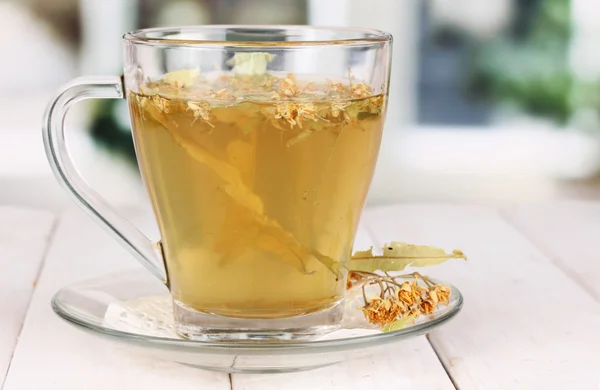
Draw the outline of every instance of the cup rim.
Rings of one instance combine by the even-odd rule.
[[[217,46],[236,47],[257,47],[268,48],[326,46],[370,45],[392,41],[394,37],[389,33],[381,30],[366,28],[331,26],[287,25],[198,25],[194,26],[163,27],[134,30],[123,35],[123,40],[129,43],[152,46],[172,46],[213,47]],[[349,35],[364,34],[360,38],[353,37],[338,39],[283,41],[228,41],[224,40],[180,39],[153,37],[148,35],[160,33],[178,33],[199,31],[224,30],[229,29],[257,30],[299,30],[305,32],[309,31],[320,32],[329,31]]]

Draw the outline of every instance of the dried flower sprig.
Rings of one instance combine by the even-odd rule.
[[[382,248],[382,255],[375,255],[372,248],[365,251],[358,251],[352,256],[349,266],[349,272],[346,285],[347,289],[358,287],[362,289],[363,304],[361,308],[365,317],[369,322],[380,326],[383,331],[388,331],[401,329],[422,315],[432,314],[440,304],[449,304],[451,287],[437,284],[429,278],[416,272],[409,274],[392,276],[389,272],[399,272],[410,266],[415,267],[422,267],[436,265],[451,259],[467,259],[461,250],[455,250],[449,253],[440,248],[429,246],[421,246],[397,242],[391,242]],[[367,299],[366,288],[371,286],[379,287],[379,294]]]
[[[451,291],[450,287],[438,284],[417,272],[405,275],[392,276],[388,273],[380,274],[362,271],[349,271],[347,289],[360,287],[362,291],[363,305],[361,309],[367,321],[380,327],[384,331],[399,330],[422,315],[432,314],[440,304],[447,305],[449,302]],[[379,287],[379,294],[368,298],[365,289],[369,286]]]

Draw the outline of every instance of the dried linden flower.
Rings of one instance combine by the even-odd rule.
[[[344,112],[345,108],[351,103],[343,102],[345,103],[338,102],[336,103],[332,103],[331,108],[331,113],[332,117],[336,118],[340,116],[340,114]]]
[[[417,273],[406,275],[392,276],[387,273],[381,274],[363,271],[350,271],[348,275],[347,289],[360,286],[362,290],[364,304],[361,308],[366,320],[373,324],[379,325],[383,331],[391,331],[401,329],[421,315],[433,314],[439,305],[449,303],[450,287],[439,285],[428,278]],[[367,300],[365,290],[366,286],[378,286],[381,294]],[[400,283],[397,279],[413,279]]]
[[[327,80],[328,89],[328,93],[331,94],[339,95],[343,93],[344,91],[344,85],[341,83],[333,83],[331,80]]]
[[[214,128],[214,125],[210,122],[211,116],[211,107],[208,103],[203,101],[197,102],[191,102],[191,101],[187,103],[189,109],[193,111],[194,118],[194,122],[200,118],[204,120],[207,124]]]
[[[358,84],[355,84],[351,86],[351,91],[354,98],[358,98],[360,99],[368,97],[372,95],[372,91],[371,87],[366,84],[362,83]]]
[[[402,310],[401,306],[395,301],[379,298],[381,297],[375,297],[370,300],[367,303],[362,309],[367,319],[370,323],[384,325],[390,324],[395,321]]]
[[[289,123],[291,128],[296,126],[302,128],[302,119],[315,121],[319,119],[315,114],[316,108],[313,103],[280,103],[282,104],[277,104],[274,117],[276,119],[284,119]]]
[[[449,302],[450,290],[447,286],[437,285],[433,287],[433,292],[435,292],[435,294],[439,303],[446,304],[446,306]]]
[[[289,123],[292,128],[297,124],[298,110],[296,104],[288,103],[283,103],[276,106],[275,114],[274,118],[279,119],[285,119]]]
[[[152,98],[156,107],[156,108],[165,113],[170,113],[171,110],[170,103],[168,100],[158,95],[154,95]]]
[[[282,83],[279,89],[279,94],[283,97],[291,97],[295,96],[299,94],[299,90],[296,84],[296,79],[294,75],[290,73],[286,77]]]
[[[402,285],[397,294],[397,298],[404,303],[409,306],[412,306],[416,301],[415,297],[413,293],[413,289],[412,285],[409,281],[405,281]]]
[[[430,314],[433,313],[434,310],[437,305],[430,299],[427,299],[422,302],[419,307],[422,313],[426,314]]]

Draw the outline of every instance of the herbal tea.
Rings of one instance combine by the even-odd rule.
[[[161,80],[144,83],[137,92],[129,92],[136,148],[143,176],[157,216],[172,294],[178,305],[201,312],[240,318],[280,318],[300,315],[332,307],[342,300],[354,235],[373,172],[379,147],[384,119],[385,93],[375,94],[369,86],[351,79],[339,82],[324,80],[298,80],[291,74],[278,77],[269,74],[249,75],[222,74],[210,80],[193,70],[169,73]]]

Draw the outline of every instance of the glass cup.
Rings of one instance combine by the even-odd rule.
[[[50,104],[45,117],[44,139],[47,155],[57,179],[83,208],[121,242],[145,267],[167,285],[172,296],[177,332],[190,339],[291,339],[317,336],[341,326],[348,264],[360,216],[375,167],[383,129],[389,81],[392,37],[387,33],[366,29],[287,26],[203,26],[141,30],[124,35],[125,64],[124,77],[85,77],[74,80],[59,93]],[[113,210],[79,175],[68,153],[63,126],[64,117],[70,104],[89,98],[127,98],[138,164],[159,226],[161,240],[155,244]]]

